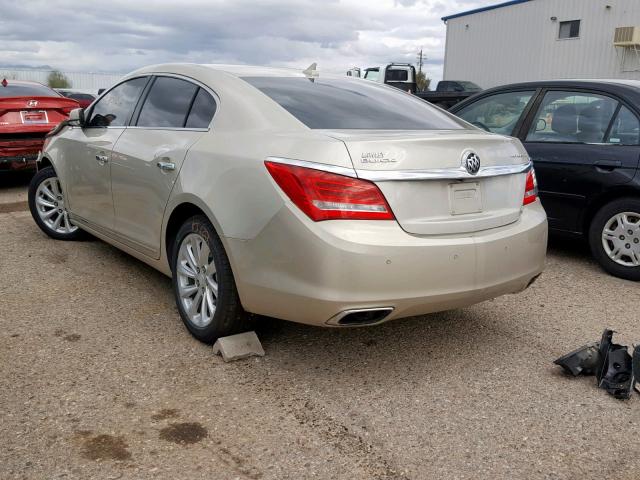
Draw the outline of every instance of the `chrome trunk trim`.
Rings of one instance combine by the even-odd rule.
[[[389,181],[408,181],[431,180],[458,180],[491,177],[524,173],[528,172],[532,167],[532,162],[524,164],[511,165],[489,166],[481,167],[477,174],[473,175],[467,172],[464,167],[436,169],[410,170],[356,170],[358,178],[364,179],[376,182]]]

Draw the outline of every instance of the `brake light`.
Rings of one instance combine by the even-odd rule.
[[[535,174],[535,172],[532,168],[527,174],[526,180],[525,191],[523,201],[523,205],[527,205],[532,203],[536,200],[538,195],[537,180]]]
[[[376,185],[372,182],[315,169],[265,161],[266,168],[279,186],[297,207],[315,221],[338,219],[358,219],[393,220],[394,216],[382,193]]]

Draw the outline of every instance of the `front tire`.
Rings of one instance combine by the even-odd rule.
[[[607,204],[598,211],[592,220],[589,231],[589,242],[593,256],[603,268],[609,273],[620,278],[636,281],[640,281],[640,198],[629,197],[615,200]]]
[[[204,215],[197,215],[186,221],[179,230],[175,239],[172,257],[173,287],[178,310],[185,325],[194,337],[203,342],[210,344],[220,337],[242,332],[249,328],[248,315],[242,308],[228,258],[221,242],[209,220]]]
[[[36,173],[29,184],[28,199],[29,209],[34,220],[41,230],[50,237],[59,240],[76,240],[82,238],[84,232],[70,222],[63,191],[56,173],[52,167],[46,167]]]

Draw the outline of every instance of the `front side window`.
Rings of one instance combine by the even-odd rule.
[[[563,21],[559,23],[559,33],[558,38],[563,39],[578,38],[580,31],[580,20],[573,20],[571,21]]]
[[[622,106],[615,118],[608,138],[606,143],[624,145],[640,145],[640,123],[637,116],[626,107]]]
[[[368,129],[391,130],[442,130],[467,128],[463,122],[418,98],[389,87],[369,82],[352,79],[325,79],[319,78],[312,80],[302,77],[244,77],[243,79],[266,95],[311,129]]]
[[[610,122],[616,109],[618,102],[612,98],[594,93],[588,93],[561,91],[551,91],[546,93],[528,133],[526,141],[535,142],[568,143],[602,143]]]
[[[487,131],[507,135],[512,135],[517,123],[534,94],[534,91],[520,91],[512,92],[500,93],[483,98],[461,109],[456,114],[468,122]]]
[[[126,126],[128,123],[142,91],[148,81],[148,77],[140,77],[125,82],[115,87],[101,98],[92,109],[88,123],[88,127]]]
[[[185,126],[186,118],[195,95],[199,87],[192,83],[181,79],[170,77],[157,77],[152,86],[140,112],[136,125],[138,126],[152,128],[182,128]]]

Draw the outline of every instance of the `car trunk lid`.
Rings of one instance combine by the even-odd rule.
[[[522,145],[515,139],[473,130],[424,131],[409,132],[405,131],[343,131],[324,131],[324,133],[345,143],[358,176],[375,182],[384,194],[400,225],[407,232],[420,235],[463,234],[499,227],[517,221],[521,213],[529,159]],[[480,160],[480,170],[473,176],[463,166],[466,158],[471,155]]]
[[[59,123],[67,118],[70,111],[80,106],[77,101],[64,97],[33,96],[35,97],[0,97],[0,133],[7,135],[16,132],[38,131],[49,130]]]

